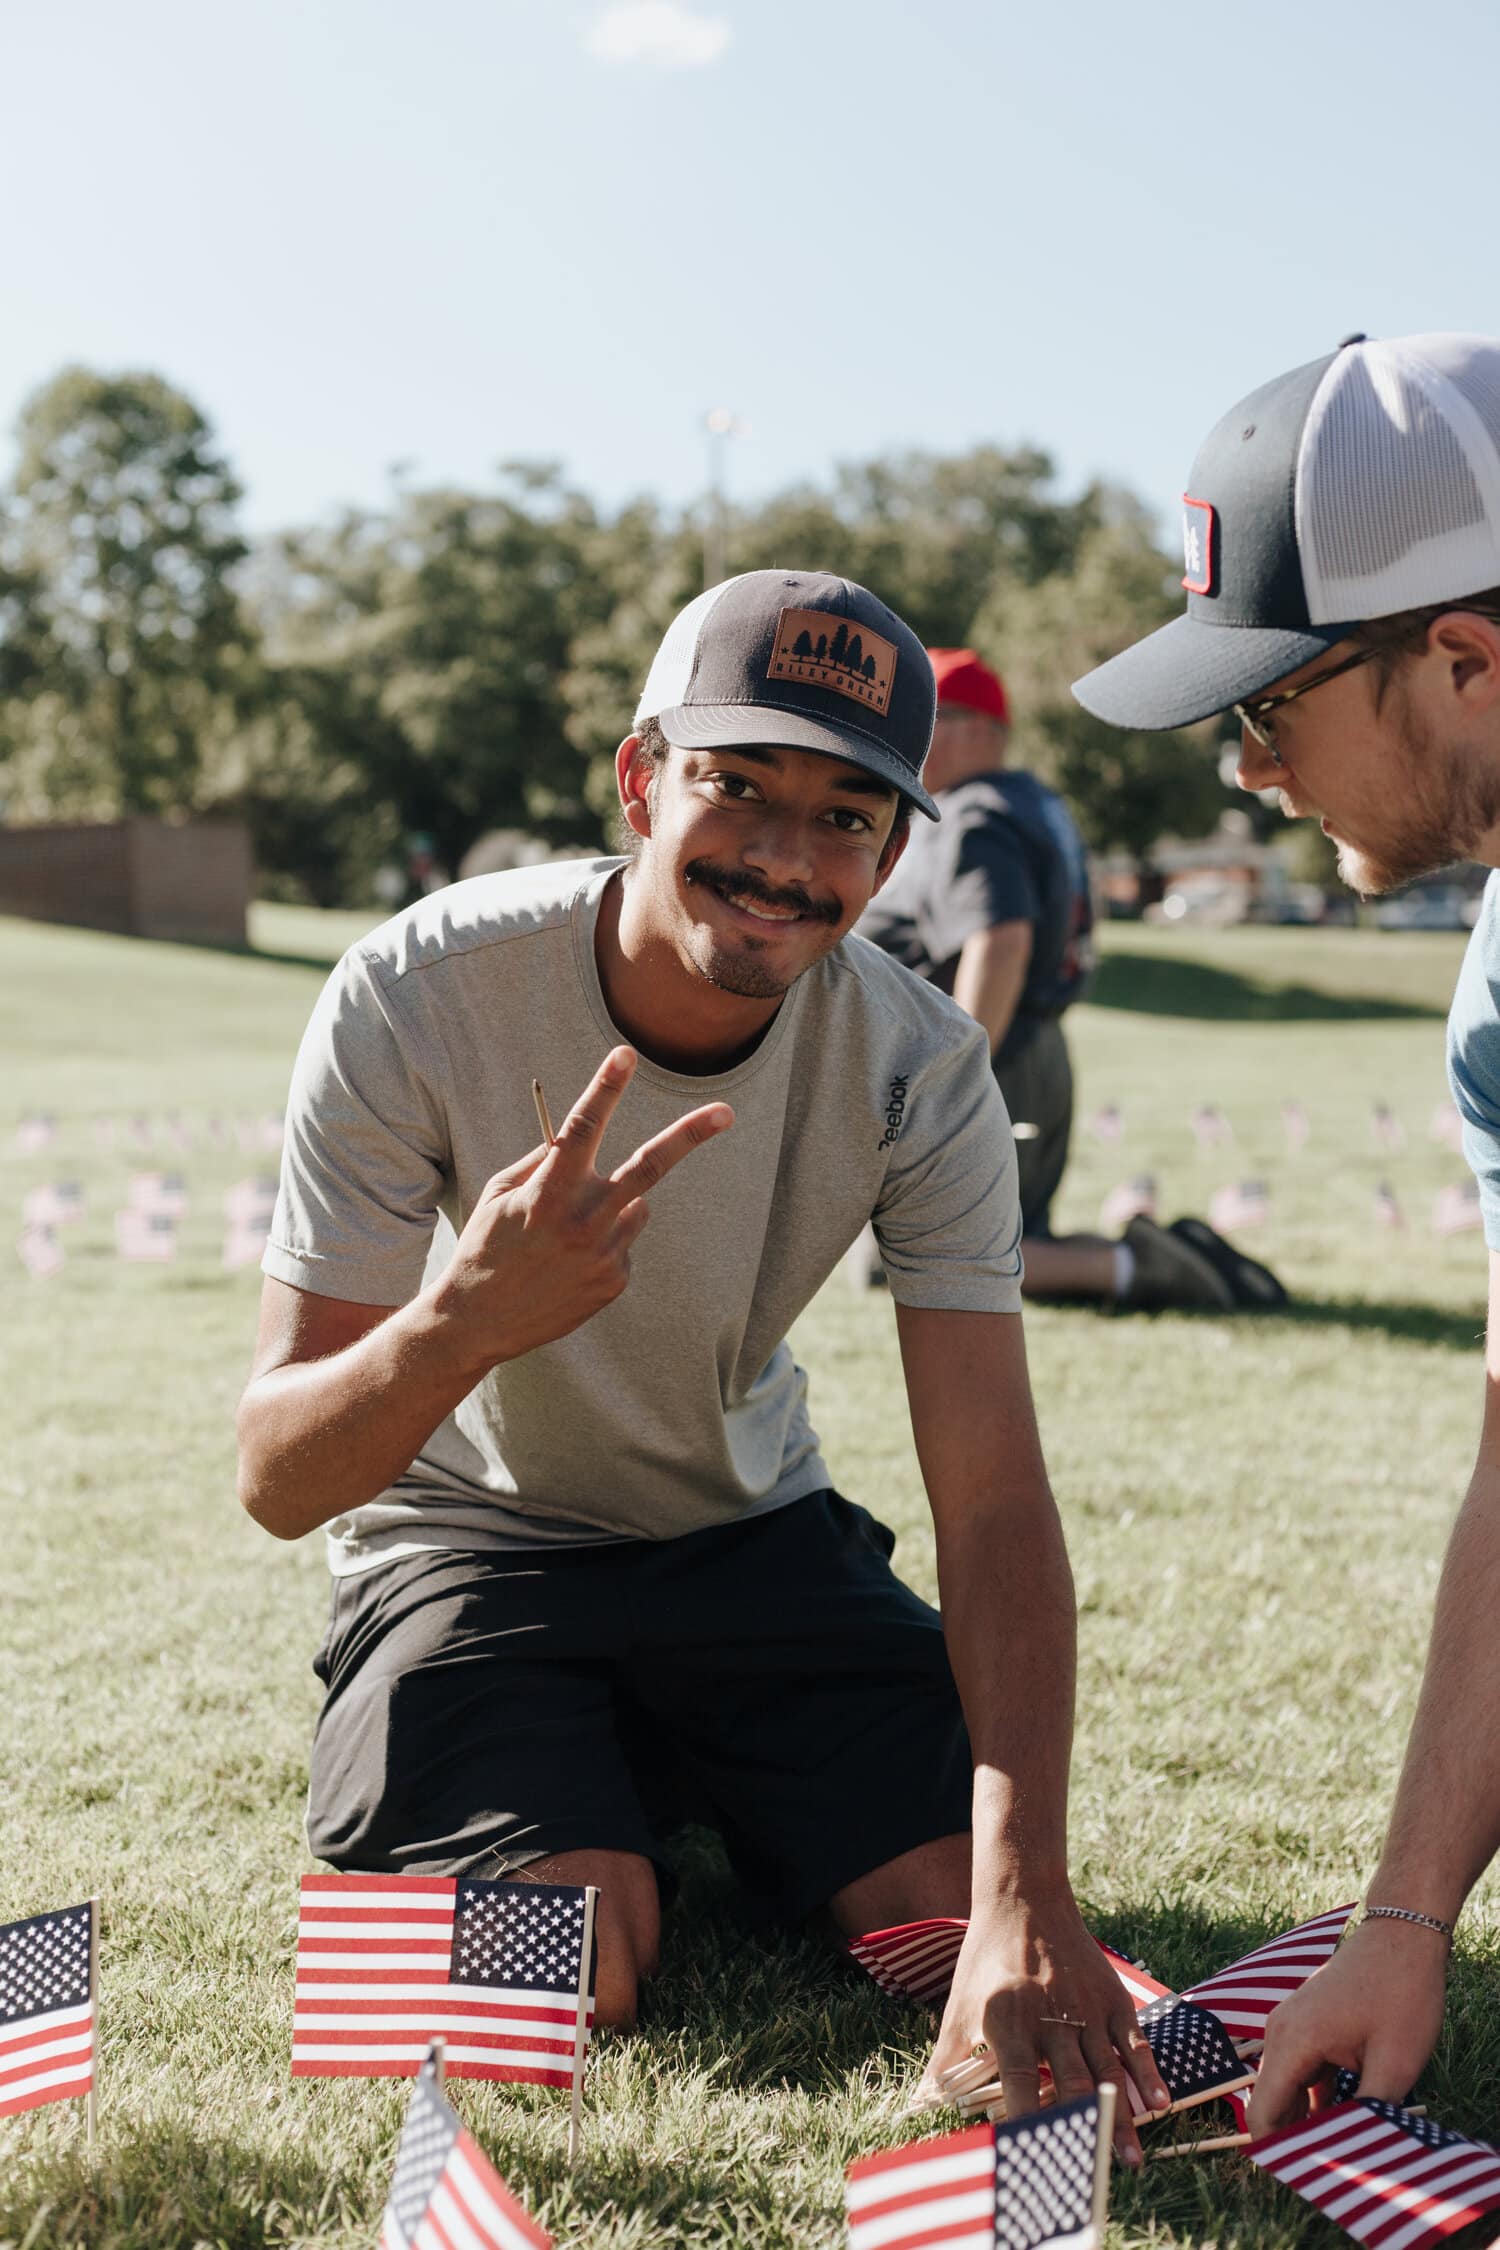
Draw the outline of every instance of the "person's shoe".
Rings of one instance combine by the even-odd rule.
[[[1130,1309],[1189,1309],[1227,1311],[1235,1309],[1237,1300],[1230,1285],[1216,1265],[1183,1238],[1141,1215],[1131,1221],[1122,1237],[1134,1256],[1135,1266],[1128,1293],[1120,1302]]]
[[[1216,1267],[1231,1289],[1238,1305],[1245,1309],[1276,1310],[1290,1302],[1289,1292],[1270,1268],[1248,1257],[1204,1220],[1189,1216],[1174,1221],[1168,1231],[1183,1241]]]

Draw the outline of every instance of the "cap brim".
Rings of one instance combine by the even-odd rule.
[[[1179,728],[1229,709],[1317,657],[1353,629],[1347,625],[1304,631],[1212,624],[1188,612],[1072,684],[1074,697],[1090,713],[1120,728],[1149,731]]]
[[[880,744],[856,729],[844,729],[834,723],[765,704],[682,705],[656,714],[667,739],[681,747],[762,745],[813,751],[853,764],[885,781],[933,821],[942,817],[934,800],[906,766]]]

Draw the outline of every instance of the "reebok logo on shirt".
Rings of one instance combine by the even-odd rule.
[[[885,1121],[886,1130],[877,1146],[877,1150],[893,1146],[899,1138],[903,1127],[909,1074],[899,1074],[892,1079],[889,1089]]]

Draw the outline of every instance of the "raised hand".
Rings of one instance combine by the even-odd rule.
[[[600,1175],[595,1164],[604,1131],[637,1066],[634,1050],[622,1045],[612,1050],[564,1121],[551,1148],[537,1148],[487,1181],[460,1236],[453,1261],[434,1293],[434,1310],[459,1329],[464,1358],[483,1371],[570,1333],[620,1295],[629,1281],[631,1248],[649,1218],[647,1196],[682,1158],[733,1125],[733,1111],[722,1101],[701,1106],[646,1142],[609,1175]]]

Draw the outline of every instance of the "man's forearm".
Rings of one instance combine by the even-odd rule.
[[[1500,1633],[1500,1467],[1482,1458],[1454,1527],[1441,1575],[1426,1668],[1385,1849],[1368,1893],[1372,1903],[1398,1905],[1452,1922],[1476,1879],[1500,1847]]]
[[[1008,1493],[1004,1509],[969,1509],[938,1533],[938,1566],[946,1640],[969,1731],[975,1774],[973,1835],[975,1907],[1017,1889],[1067,1883],[1066,1808],[1073,1726],[1076,1662],[1076,1607],[1063,1536],[1051,1496],[1044,1483],[1023,1502]]]
[[[251,1516],[278,1537],[293,1539],[372,1499],[403,1473],[426,1440],[486,1372],[465,1358],[466,1339],[445,1310],[437,1284],[344,1349],[324,1358],[274,1367],[250,1382],[241,1401],[238,1416],[240,1498]]]

